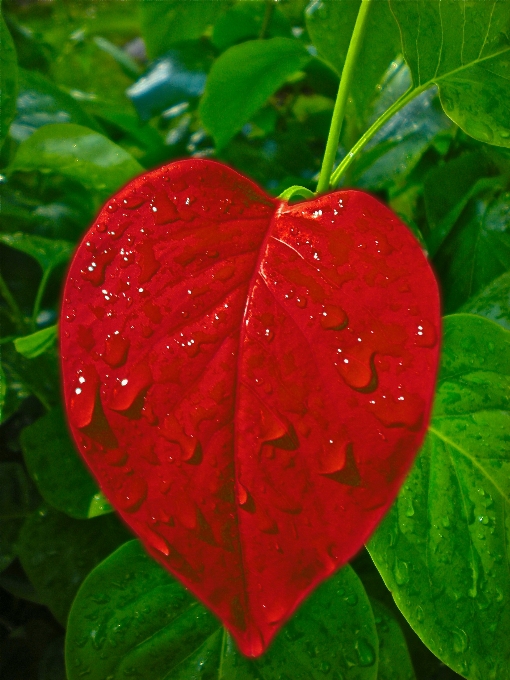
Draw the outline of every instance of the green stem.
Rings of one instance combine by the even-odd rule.
[[[261,28],[259,35],[259,39],[263,39],[265,38],[271,21],[275,6],[275,0],[266,0],[265,12]]]
[[[338,147],[341,130],[345,114],[345,110],[354,72],[355,65],[361,48],[369,9],[372,0],[362,0],[351,38],[343,69],[329,133],[316,193],[321,193],[329,189],[331,172],[333,168]]]
[[[37,291],[36,298],[34,304],[32,316],[32,329],[35,330],[37,319],[40,309],[42,300],[49,277],[51,273],[51,267],[44,272],[40,283]]]
[[[335,170],[331,176],[330,183],[333,188],[336,185],[341,177],[354,160],[356,156],[365,145],[391,117],[427,88],[431,86],[431,83],[427,83],[419,87],[408,90],[387,109],[371,126],[360,138],[347,155]]]
[[[19,327],[23,326],[23,316],[19,308],[6,283],[1,274],[0,275],[0,294],[6,302],[9,308],[9,315],[14,323],[16,323]]]

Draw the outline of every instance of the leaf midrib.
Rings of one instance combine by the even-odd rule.
[[[485,469],[471,453],[470,453],[441,432],[432,426],[429,426],[429,432],[431,433],[446,444],[460,453],[471,462],[473,466],[477,468],[487,480],[491,483],[501,496],[504,501],[510,506],[510,499],[496,481],[489,475]]]

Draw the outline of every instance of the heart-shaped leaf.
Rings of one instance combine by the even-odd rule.
[[[106,496],[154,556],[220,617],[246,655],[260,655],[282,623],[313,588],[355,554],[374,529],[393,500],[425,433],[433,394],[439,347],[440,316],[437,283],[417,241],[392,212],[369,195],[356,191],[335,192],[294,206],[268,197],[255,184],[219,163],[197,159],[173,163],[133,180],[104,207],[73,258],[64,293],[61,334],[65,400],[74,439]]]

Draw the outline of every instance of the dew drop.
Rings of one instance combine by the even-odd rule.
[[[453,638],[453,646],[456,653],[462,653],[466,651],[469,645],[469,639],[467,634],[464,630],[459,628],[455,628],[452,632]]]
[[[302,296],[297,296],[296,299],[296,305],[300,308],[302,309],[306,308],[308,301],[306,297]]]
[[[376,658],[375,652],[371,644],[364,638],[360,638],[356,643],[355,647],[357,652],[359,665],[363,667],[373,666]]]
[[[394,574],[397,585],[402,586],[406,584],[409,580],[409,570],[408,565],[406,562],[396,558],[394,568]]]
[[[141,507],[147,496],[147,483],[142,478],[133,475],[128,477],[124,482],[121,489],[116,495],[116,505],[119,509],[130,513],[135,512]]]
[[[113,390],[111,398],[108,403],[110,409],[121,412],[129,409],[140,394],[152,384],[152,376],[149,367],[144,363],[140,363],[129,373],[128,377],[122,378],[118,382]]]
[[[130,345],[130,341],[118,333],[117,334],[109,335],[106,340],[105,345],[105,351],[101,358],[111,367],[119,367],[125,364],[127,358]]]
[[[415,345],[422,347],[433,348],[437,343],[437,334],[434,326],[429,320],[421,320],[418,325],[414,337]]]
[[[95,369],[89,365],[78,370],[75,380],[70,399],[70,416],[73,423],[77,428],[83,428],[89,425],[92,421],[94,411],[96,396],[99,384],[99,378]]]
[[[149,241],[146,241],[138,246],[137,250],[140,256],[140,258],[138,263],[140,267],[139,283],[142,284],[148,282],[158,270],[160,268],[160,264],[154,254],[154,248],[153,243]]]
[[[320,322],[323,329],[330,330],[340,330],[347,326],[348,322],[347,316],[344,310],[337,306],[331,305],[324,305],[323,311],[320,315]]]
[[[373,360],[373,356],[364,361],[351,356],[346,356],[339,361],[336,367],[338,371],[348,386],[358,391],[365,392],[370,392],[375,390],[377,386],[377,376]]]

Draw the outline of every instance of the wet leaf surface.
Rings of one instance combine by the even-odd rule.
[[[469,680],[506,679],[510,677],[508,638],[510,630],[507,522],[510,490],[508,434],[510,430],[510,333],[491,321],[467,313],[445,318],[442,362],[432,421],[425,443],[414,467],[390,513],[369,543],[369,551],[398,605],[413,628],[440,659]]]
[[[346,567],[322,585],[302,606],[277,637],[267,653],[259,659],[251,662],[238,653],[232,639],[215,618],[164,570],[146,555],[138,541],[130,541],[98,566],[83,583],[71,610],[66,648],[66,661],[69,679],[76,680],[85,674],[93,680],[120,680],[125,677],[149,677],[153,680],[184,680],[194,677],[228,680],[272,680],[292,678],[296,680],[322,680],[323,676],[348,680],[373,680],[377,678],[377,658],[378,640],[370,603],[360,582],[350,567]]]
[[[10,167],[11,172],[29,172],[33,171],[54,172],[79,182],[88,188],[96,191],[105,198],[133,177],[141,172],[142,168],[130,154],[104,136],[83,126],[70,123],[59,123],[44,126],[35,132],[27,139],[21,143],[13,163]]]
[[[426,0],[411,2],[404,0],[390,0],[390,8],[400,28],[404,57],[412,70],[414,87],[433,82],[439,85],[442,105],[447,115],[470,135],[483,142],[504,146],[510,146],[510,131],[507,114],[508,88],[505,82],[508,77],[510,50],[508,39],[510,19],[506,2],[468,4],[455,2],[434,4]]]
[[[268,197],[258,187],[225,166],[210,161],[196,160],[175,163],[138,178],[108,202],[75,254],[64,293],[61,328],[64,387],[68,416],[74,440],[109,500],[143,541],[147,549],[223,620],[246,655],[258,656],[301,600],[359,549],[390,505],[424,435],[434,387],[439,345],[439,309],[436,283],[418,242],[387,208],[363,192],[338,192],[291,206]]]

